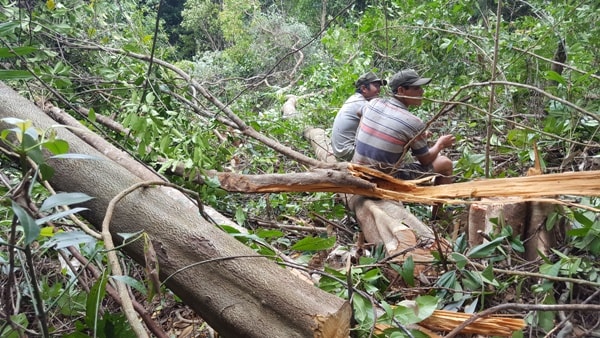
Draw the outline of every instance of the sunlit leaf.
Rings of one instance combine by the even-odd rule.
[[[43,143],[42,146],[47,149],[51,152],[56,155],[63,154],[67,153],[69,149],[69,143],[63,140],[57,139],[55,140],[48,141]]]
[[[54,231],[55,227],[53,226],[48,226],[41,228],[40,235],[40,236],[45,237],[53,237],[54,235]]]

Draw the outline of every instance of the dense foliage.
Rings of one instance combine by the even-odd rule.
[[[338,108],[353,91],[353,83],[359,74],[372,70],[387,78],[400,69],[409,67],[435,79],[426,89],[427,102],[415,112],[426,121],[447,104],[468,96],[468,101],[431,123],[433,134],[454,133],[458,144],[449,155],[454,161],[457,180],[520,176],[533,164],[536,143],[546,172],[585,170],[597,167],[600,102],[600,4],[596,1],[503,1],[498,19],[495,1],[313,1],[233,1],[229,0],[147,1],[24,1],[0,0],[0,79],[35,102],[50,101],[180,185],[200,191],[203,200],[251,231],[251,235],[237,237],[260,252],[265,252],[264,242],[304,263],[328,250],[353,246],[353,239],[339,231],[336,238],[324,232],[314,237],[284,226],[302,223],[323,225],[323,220],[354,231],[358,229],[352,217],[331,193],[246,195],[228,194],[209,183],[200,187],[169,170],[180,165],[190,173],[214,170],[253,174],[299,172],[307,168],[263,143],[240,134],[233,119],[189,84],[194,79],[254,130],[299,152],[313,156],[301,133],[308,125],[328,129]],[[33,158],[41,175],[52,173],[38,157],[42,148],[65,153],[64,145],[41,132],[25,137],[28,147],[6,150],[2,158],[2,248],[0,252],[4,301],[19,293],[18,304],[3,305],[0,332],[7,337],[57,332],[74,337],[90,334],[105,336],[129,330],[126,320],[117,314],[98,317],[99,306],[116,306],[98,302],[109,275],[100,241],[55,236],[73,228],[65,213],[40,223],[11,200],[11,191],[23,181],[33,182],[28,193],[40,210],[52,213],[43,203],[73,204],[81,201],[81,196],[52,197],[24,159]],[[471,262],[491,263],[515,259],[523,241],[505,227],[488,245],[469,250],[462,235],[454,241],[453,265],[418,298],[425,310],[434,307],[474,312],[505,301],[504,294],[531,304],[579,303],[589,296],[588,302],[598,303],[591,289],[599,287],[600,224],[595,211],[600,203],[596,198],[580,198],[591,209],[568,208],[556,216],[573,226],[563,245],[533,265],[523,264],[521,270],[539,273],[549,278],[494,273],[491,268],[478,271]],[[356,336],[368,336],[376,319],[372,310],[378,303],[385,312],[378,320],[392,325],[382,336],[405,337],[410,320],[388,306],[416,294],[410,260],[403,266],[381,266],[382,248],[373,248],[349,271],[325,264],[319,287],[345,298],[349,295],[347,272],[352,281]],[[527,311],[528,331],[534,337],[561,331],[559,312]],[[73,257],[65,248],[72,246],[103,272],[86,287],[66,262]],[[298,97],[297,116],[282,118],[281,107],[290,94]],[[128,129],[127,133],[99,124],[99,116],[109,117]],[[571,320],[590,332],[599,330],[582,315]],[[415,205],[409,208],[429,225],[428,207]],[[29,134],[27,121],[13,121],[16,133]],[[392,270],[405,278],[399,287],[387,277]],[[21,157],[23,166],[15,169],[9,160],[10,153]],[[148,286],[129,280],[140,293]],[[279,230],[265,230],[268,224],[283,225]],[[37,276],[24,268],[40,266]],[[559,282],[551,277],[568,277],[572,280]],[[457,216],[465,206],[451,210]],[[63,325],[67,317],[73,325]]]

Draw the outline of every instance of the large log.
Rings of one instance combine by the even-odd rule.
[[[123,198],[116,206],[110,226],[110,231],[117,242],[122,242],[119,233],[145,232],[153,243],[160,267],[161,279],[174,274],[165,284],[224,337],[348,337],[351,311],[348,303],[309,284],[264,257],[227,259],[236,256],[257,256],[254,252],[201,217],[195,205],[176,189],[165,187],[139,189]],[[95,198],[84,205],[90,210],[82,214],[90,223],[100,228],[111,199],[121,192],[142,180],[119,164],[109,159],[69,131],[62,128],[55,128],[59,138],[68,141],[70,152],[94,156],[99,160],[67,159],[48,159],[48,163],[56,170],[50,182],[58,191],[85,193]],[[32,121],[35,127],[50,129],[57,124],[33,104],[0,82],[0,118],[12,117]],[[126,245],[123,250],[140,264],[144,263],[143,244],[138,241]],[[207,263],[183,269],[203,261]]]

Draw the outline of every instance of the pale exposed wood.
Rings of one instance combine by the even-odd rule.
[[[467,233],[468,237],[468,243],[470,247],[473,247],[483,243],[484,239],[483,233],[484,235],[491,231],[491,224],[488,223],[488,219],[486,216],[487,210],[487,206],[478,204],[472,204],[469,209],[468,222],[468,229]]]
[[[137,190],[121,200],[115,209],[109,228],[116,242],[123,242],[120,233],[145,232],[155,247],[160,267],[161,279],[173,275],[165,284],[224,337],[348,337],[351,309],[348,302],[310,285],[264,257],[227,259],[236,256],[257,256],[255,252],[201,217],[196,207],[190,204],[187,198],[176,189],[162,187]],[[98,160],[70,159],[53,159],[48,162],[56,171],[50,182],[57,191],[85,193],[95,198],[84,204],[90,209],[82,214],[93,226],[100,226],[110,200],[120,192],[141,181],[139,177],[94,149],[65,128],[57,128],[57,137],[69,142],[70,152],[95,156]],[[32,121],[33,125],[44,130],[56,126],[56,122],[47,116],[30,102],[0,82],[0,118],[12,117]],[[144,265],[143,244],[137,241],[123,247],[124,251],[139,263]]]
[[[286,97],[286,101],[282,107],[282,117],[285,118],[291,118],[297,116],[298,113],[296,109],[297,97],[298,96],[292,95],[287,95]]]
[[[556,239],[562,230],[562,226],[557,225],[551,230],[547,230],[546,220],[553,211],[561,206],[545,201],[526,201],[517,197],[506,197],[504,198],[483,199],[484,204],[475,203],[470,206],[469,215],[469,245],[474,246],[484,242],[484,235],[489,235],[493,232],[498,233],[501,226],[511,226],[513,235],[517,236],[524,242],[525,250],[523,257],[528,260],[538,259],[539,253],[546,254],[557,244]],[[541,163],[536,145],[534,143],[533,148],[535,156],[535,166],[527,170],[527,177],[542,175]],[[497,220],[496,224],[491,223],[493,219]]]
[[[509,198],[484,199],[480,203],[475,203],[470,206],[468,223],[469,245],[474,246],[482,243],[486,241],[483,235],[489,235],[493,233],[497,233],[500,229],[493,223],[493,219],[497,219],[497,224],[511,226],[515,235],[522,236],[527,225],[527,217],[529,210],[528,203],[519,198]]]
[[[315,153],[316,158],[322,161],[329,163],[336,163],[337,161],[336,157],[334,156],[330,140],[323,129],[317,128],[306,128],[303,134],[305,139],[309,141]]]

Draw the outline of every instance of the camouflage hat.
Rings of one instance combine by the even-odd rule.
[[[363,85],[367,85],[374,82],[380,82],[382,86],[383,85],[386,85],[388,81],[380,79],[377,75],[376,76],[373,72],[369,72],[364,74],[359,77],[355,84],[356,88],[360,88]]]
[[[419,86],[428,84],[431,80],[431,78],[424,78],[420,77],[416,71],[412,69],[406,69],[400,71],[393,75],[389,82],[389,86],[393,93],[396,93],[398,88],[401,86]]]

